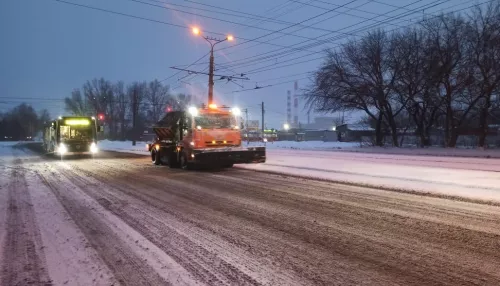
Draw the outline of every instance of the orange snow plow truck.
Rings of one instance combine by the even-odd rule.
[[[151,155],[152,162],[157,165],[167,165],[172,168],[190,169],[196,166],[229,168],[235,164],[264,163],[266,159],[265,147],[243,147],[242,144],[240,128],[238,124],[240,109],[218,108],[215,104],[211,104],[207,107],[191,107],[186,111],[177,111],[169,112],[152,128],[157,136],[154,142],[145,146]]]

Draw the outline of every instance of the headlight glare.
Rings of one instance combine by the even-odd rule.
[[[67,152],[67,148],[65,144],[61,143],[58,148],[58,153],[62,155],[66,153]]]
[[[97,146],[95,142],[92,142],[90,146],[90,149],[91,153],[95,153],[94,154],[98,152],[98,150]]]

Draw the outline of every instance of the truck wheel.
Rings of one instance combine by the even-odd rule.
[[[170,152],[169,156],[168,154],[168,166],[171,168],[177,168],[179,167],[179,163],[177,159],[177,153],[173,152]]]
[[[151,151],[151,153],[152,163],[156,165],[160,165],[161,164],[161,160],[160,153],[159,151],[153,151],[155,150]]]
[[[182,154],[180,157],[180,167],[185,170],[187,170],[191,169],[191,167],[188,161],[187,162],[187,158],[185,154]]]

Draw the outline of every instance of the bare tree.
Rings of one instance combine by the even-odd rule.
[[[39,112],[38,117],[38,130],[43,130],[43,128],[45,125],[45,124],[49,123],[51,119],[50,114],[47,109],[43,109]]]
[[[148,106],[148,110],[147,115],[148,123],[152,124],[159,120],[160,116],[165,113],[167,106],[171,100],[171,97],[169,93],[169,86],[163,86],[158,80],[154,80],[148,84],[146,95],[144,101]]]
[[[382,31],[377,31],[368,34],[359,41],[351,41],[346,44],[338,51],[330,51],[325,62],[316,74],[313,85],[305,95],[309,106],[318,111],[334,112],[342,110],[362,110],[376,122],[376,145],[381,146],[383,142],[383,134],[382,129],[384,124],[390,128],[393,146],[399,146],[397,135],[397,123],[395,119],[404,107],[401,98],[393,89],[401,67],[397,62],[390,60],[395,48],[390,38]]]
[[[83,91],[84,97],[87,101],[92,109],[93,114],[96,115],[99,113],[105,113],[108,108],[109,102],[111,102],[112,90],[112,86],[110,82],[102,78],[100,79],[94,79],[91,81],[87,81],[83,86]]]
[[[488,121],[493,105],[492,100],[500,85],[500,1],[496,1],[491,3],[484,9],[478,7],[471,13],[468,28],[468,63],[475,68],[473,73],[475,85],[471,88],[480,98],[478,102],[477,109],[479,117],[479,147],[484,147],[488,130]]]
[[[131,136],[134,141],[138,138],[139,131],[144,124],[144,118],[143,114],[145,113],[146,105],[144,105],[144,101],[146,97],[147,91],[147,82],[134,82],[128,86],[127,91],[127,96],[130,103],[129,105],[130,109],[130,113],[132,121],[132,125]]]
[[[412,28],[400,33],[395,34],[393,38],[394,52],[391,60],[400,65],[401,69],[395,82],[394,88],[398,95],[401,102],[416,128],[416,133],[420,140],[420,146],[430,146],[430,130],[435,124],[440,113],[440,109],[444,100],[438,96],[435,79],[429,76],[430,70],[433,60],[430,56],[432,52],[428,45],[426,33],[422,29]]]
[[[80,89],[74,89],[71,94],[71,97],[66,97],[64,101],[65,103],[65,107],[66,111],[70,112],[74,115],[81,116],[88,115],[89,110],[87,102],[85,98],[83,98]]]
[[[116,121],[120,131],[120,139],[125,141],[126,135],[126,131],[128,127],[127,120],[127,113],[130,109],[130,105],[125,89],[124,82],[120,81],[113,85],[114,99],[115,99],[112,105],[115,110]]]
[[[172,107],[173,110],[183,110],[187,109],[188,105],[191,103],[192,97],[191,95],[188,95],[181,93],[174,96],[170,96],[168,103],[168,105]]]
[[[466,23],[461,16],[451,14],[447,14],[425,22],[422,26],[425,30],[428,36],[428,40],[426,44],[429,49],[429,84],[435,84],[435,89],[438,93],[438,95],[443,101],[442,111],[445,117],[444,123],[445,135],[445,146],[450,147],[455,147],[459,132],[459,128],[465,121],[479,99],[479,97],[467,91],[467,88],[473,83],[472,70],[467,63],[466,56]]]

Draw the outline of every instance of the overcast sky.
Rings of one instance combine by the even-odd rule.
[[[468,0],[247,0],[157,0],[66,0],[71,2],[162,22],[153,22],[67,4],[53,0],[1,0],[0,5],[0,112],[24,101],[39,109],[47,107],[53,116],[64,114],[63,99],[87,80],[103,77],[112,81],[122,80],[127,83],[138,81],[163,80],[178,92],[186,92],[202,99],[206,99],[208,76],[202,75],[185,77],[187,72],[171,77],[177,72],[168,67],[175,66],[186,67],[208,53],[209,47],[205,40],[190,33],[189,27],[199,26],[206,35],[221,38],[226,34],[233,34],[236,41],[219,43],[215,57],[217,74],[230,75],[245,73],[251,80],[232,83],[217,81],[215,85],[215,99],[218,103],[249,108],[250,118],[260,118],[259,102],[265,102],[268,127],[277,127],[286,121],[286,92],[294,89],[293,80],[299,78],[299,88],[307,87],[308,81],[306,72],[312,71],[320,65],[323,49],[334,47],[346,39],[349,34],[353,37],[381,25],[389,30],[408,25],[440,10],[450,11],[465,8],[475,3]],[[204,72],[208,67],[208,56],[188,68]],[[307,117],[301,107],[300,122],[307,122]],[[266,88],[234,93],[239,90],[253,88],[257,86]],[[268,17],[264,20],[250,19],[256,17]],[[171,26],[163,23],[171,23],[182,27]],[[190,13],[183,13],[172,9],[182,10]],[[230,64],[226,70],[223,64]]]

